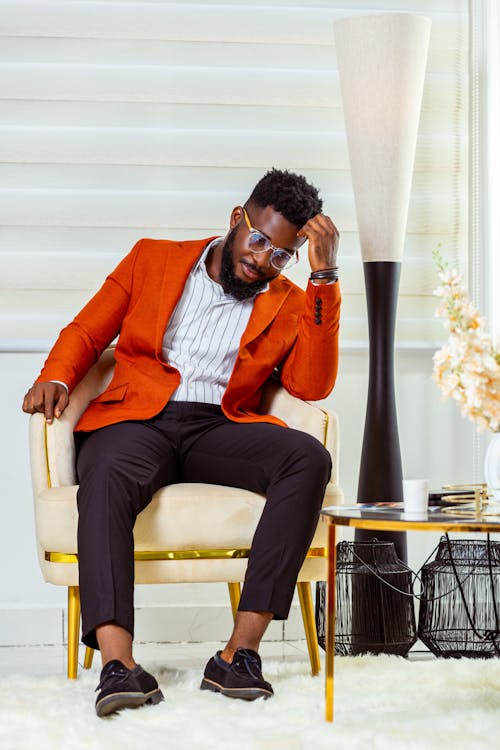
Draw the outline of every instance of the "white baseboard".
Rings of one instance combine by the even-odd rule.
[[[229,606],[217,605],[182,605],[136,607],[135,622],[135,639],[139,642],[190,642],[223,641],[228,638],[232,627],[232,618]],[[8,607],[0,610],[0,646],[18,646],[59,645],[66,643],[67,623],[67,611],[62,608],[20,608]],[[299,605],[293,603],[288,621],[272,621],[264,638],[271,641],[294,640],[305,638]]]

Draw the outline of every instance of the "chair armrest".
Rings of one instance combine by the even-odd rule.
[[[111,379],[114,365],[113,349],[108,349],[71,393],[69,403],[62,415],[51,424],[46,424],[44,416],[39,413],[32,415],[30,419],[30,453],[32,480],[35,495],[48,487],[55,487],[73,485],[77,483],[75,463],[74,428],[91,400],[104,391]]]

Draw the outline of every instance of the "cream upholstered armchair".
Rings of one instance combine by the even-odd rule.
[[[134,530],[136,583],[172,583],[227,582],[234,616],[239,602],[240,582],[244,580],[249,548],[266,499],[261,495],[236,488],[209,484],[180,483],[165,487],[156,492],[150,504],[138,516]],[[80,606],[78,582],[76,478],[73,428],[89,402],[105,389],[111,378],[114,365],[113,349],[108,349],[71,394],[70,402],[61,418],[48,426],[42,414],[34,414],[30,419],[30,452],[38,553],[43,576],[47,582],[68,587],[68,678],[76,678],[80,624]],[[340,504],[343,495],[338,485],[338,422],[335,414],[291,396],[276,382],[270,382],[266,389],[264,410],[279,417],[292,427],[308,432],[319,439],[331,453],[333,467],[331,479],[326,491],[324,505]],[[319,659],[310,582],[326,579],[326,531],[320,523],[298,578],[298,591],[313,675],[319,671]],[[87,648],[84,665],[87,669],[91,666],[93,651]]]

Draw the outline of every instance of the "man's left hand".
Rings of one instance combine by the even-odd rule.
[[[330,217],[323,214],[318,214],[313,217],[302,227],[298,233],[298,237],[306,236],[308,240],[308,254],[311,271],[322,270],[326,268],[331,268],[337,266],[337,256],[339,240],[339,232]]]

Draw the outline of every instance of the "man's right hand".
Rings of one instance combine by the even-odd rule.
[[[64,386],[58,383],[50,382],[40,382],[33,385],[25,395],[22,408],[24,412],[31,414],[38,412],[44,413],[47,423],[52,424],[54,416],[59,419],[69,402],[69,398],[67,390]]]

